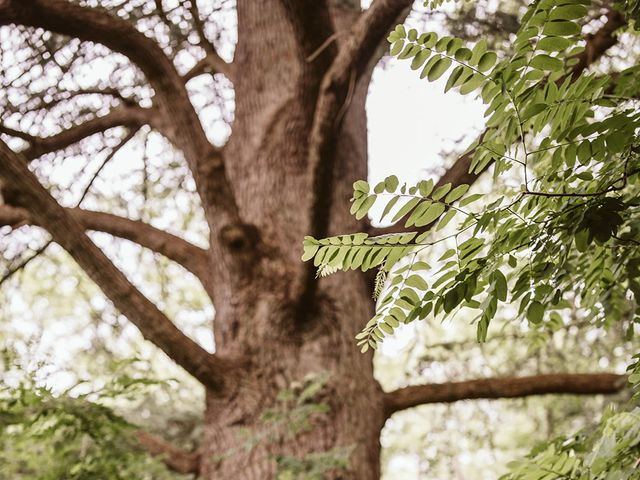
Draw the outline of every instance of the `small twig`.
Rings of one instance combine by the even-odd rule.
[[[99,167],[94,173],[92,177],[87,185],[84,190],[80,198],[77,203],[78,208],[82,202],[85,198],[89,192],[93,184],[101,172],[107,164],[124,145],[126,145],[137,133],[139,129],[135,129],[130,131],[112,151],[107,156],[103,161]]]
[[[306,62],[310,63],[314,61],[329,45],[337,39],[341,32],[335,32],[330,36],[313,52],[306,58]]]
[[[16,273],[20,271],[26,267],[30,262],[45,252],[45,251],[54,241],[50,239],[30,256],[23,260],[17,265],[9,269],[0,279],[0,286],[12,277]]]

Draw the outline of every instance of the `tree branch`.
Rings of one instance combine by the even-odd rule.
[[[173,360],[214,392],[220,393],[225,386],[224,375],[230,372],[234,364],[209,353],[179,330],[161,311],[130,283],[126,277],[87,236],[84,231],[84,226],[72,215],[57,203],[29,170],[24,159],[13,152],[4,142],[0,142],[0,178],[9,184],[20,193],[21,206],[26,207],[34,221],[48,231],[55,242],[62,246],[113,303],[116,308],[138,327],[144,337],[155,344]]]
[[[0,25],[12,23],[40,28],[86,41],[101,43],[113,51],[124,55],[143,72],[156,93],[154,99],[159,112],[173,131],[162,132],[182,150],[191,169],[211,230],[216,231],[230,223],[240,223],[234,195],[228,181],[221,153],[208,140],[196,112],[191,103],[182,78],[171,61],[156,42],[139,31],[130,23],[98,7],[87,7],[63,0],[1,0],[0,5]]]
[[[335,32],[326,0],[318,0],[311,2],[304,0],[282,0],[285,11],[296,35],[296,46],[303,61],[320,73],[324,73],[325,69],[329,66],[336,53],[335,48],[332,44],[320,52],[318,50]],[[314,57],[310,59],[314,52],[318,52]]]
[[[412,0],[376,0],[370,8],[362,13],[352,28],[350,35],[340,46],[339,52],[324,77],[321,84],[311,130],[308,148],[308,163],[310,171],[309,224],[307,230],[311,236],[318,238],[326,235],[330,219],[330,192],[334,161],[335,136],[340,124],[339,114],[348,98],[349,91],[364,71],[369,61],[374,57],[376,48],[401,15],[411,7]],[[302,275],[295,281],[293,290],[303,303],[307,302],[315,287],[315,267],[309,262],[302,269]]]
[[[153,456],[160,457],[167,467],[174,472],[185,474],[198,474],[200,466],[200,454],[195,452],[193,453],[183,451],[168,443],[162,439],[147,432],[141,431],[136,431],[134,435],[141,446]]]
[[[123,105],[115,108],[105,115],[91,119],[85,122],[73,126],[56,134],[46,137],[39,137],[31,136],[30,145],[27,149],[21,152],[27,160],[31,161],[45,154],[64,149],[82,140],[95,134],[104,132],[112,128],[121,126],[136,129],[146,124],[152,124],[153,110],[137,106]],[[6,131],[10,135],[16,135]]]
[[[387,417],[396,412],[424,404],[439,403],[449,403],[469,399],[482,399],[515,398],[546,394],[571,394],[578,395],[611,394],[620,392],[626,384],[627,379],[626,375],[621,375],[606,373],[594,373],[590,374],[551,374],[522,377],[514,377],[492,378],[437,384],[431,384],[406,387],[384,394],[385,410]]]
[[[196,77],[206,73],[215,74],[222,74],[231,81],[234,82],[233,65],[228,63],[215,52],[210,52],[203,58],[196,63],[183,77],[184,81],[187,82]]]
[[[570,74],[573,80],[577,79],[588,67],[600,59],[606,52],[610,48],[617,43],[617,37],[613,34],[626,23],[624,16],[613,9],[607,13],[607,22],[595,34],[587,35],[585,49],[578,57],[578,62],[573,67]],[[487,165],[481,172],[475,173],[469,172],[475,149],[473,149],[461,156],[456,161],[437,182],[437,187],[448,183],[452,183],[452,188],[464,184],[472,185],[482,173],[488,170],[492,162]],[[409,231],[401,225],[394,225],[389,227],[378,228],[374,227],[369,228],[370,233],[377,235]],[[432,225],[428,225],[418,230],[425,232],[429,230]],[[481,134],[478,141],[479,145],[486,131]],[[561,83],[563,79],[557,81]]]
[[[308,159],[311,170],[311,186],[310,235],[318,237],[324,236],[329,222],[329,191],[333,169],[332,152],[333,140],[339,124],[336,118],[347,97],[350,84],[357,80],[374,54],[376,48],[403,11],[409,8],[412,2],[408,0],[376,0],[370,8],[360,15],[352,29],[350,36],[341,46],[338,54],[322,81],[309,141]]]
[[[211,285],[208,264],[208,256],[207,251],[183,239],[138,220],[133,220],[108,213],[74,208],[65,210],[77,220],[85,229],[102,232],[131,241],[141,246],[163,255],[181,265],[196,276],[203,284],[208,292]],[[0,226],[11,226],[15,228],[24,225],[33,225],[34,221],[26,209],[4,205],[0,205]]]
[[[615,32],[622,27],[626,25],[626,19],[622,13],[614,9],[610,9],[606,14],[607,20],[605,23],[596,33],[587,35],[584,51],[577,56],[578,61],[573,67],[571,75],[574,80],[585,70],[591,65],[600,59],[606,52],[610,48],[616,44],[618,40]]]

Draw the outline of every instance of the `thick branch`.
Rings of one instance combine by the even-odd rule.
[[[232,366],[228,362],[210,354],[178,329],[159,309],[131,284],[127,278],[85,234],[83,225],[72,215],[57,203],[29,170],[24,159],[12,152],[4,142],[0,142],[0,179],[19,192],[21,205],[27,208],[34,221],[48,231],[55,242],[62,246],[113,303],[130,321],[136,325],[146,339],[154,343],[172,359],[213,391],[220,392],[223,388],[223,374],[229,371]]]
[[[615,9],[611,9],[606,13],[607,21],[596,33],[587,35],[584,52],[577,56],[578,61],[574,66],[572,70],[572,78],[575,79],[586,69],[601,58],[606,52],[610,48],[616,44],[618,40],[615,32],[620,28],[626,25],[626,21],[624,15]]]
[[[159,253],[176,262],[198,277],[205,287],[209,286],[208,256],[205,250],[183,239],[138,220],[133,220],[108,213],[73,208],[75,209],[65,209],[88,230],[98,231],[129,240],[153,251]],[[0,204],[0,226],[8,226],[17,227],[23,225],[33,224],[32,218],[25,209]]]
[[[30,137],[29,141],[30,145],[27,149],[21,152],[28,160],[32,160],[45,154],[66,148],[92,135],[103,132],[112,128],[121,126],[128,127],[133,129],[152,122],[153,110],[136,106],[124,105],[115,108],[106,115],[94,118],[47,137]],[[16,135],[6,131],[10,135]]]
[[[184,81],[187,82],[196,77],[206,73],[215,74],[224,74],[230,81],[234,82],[233,68],[232,64],[228,63],[213,51],[212,53],[207,53],[207,55],[196,63],[183,77]]]
[[[156,94],[154,99],[159,112],[172,127],[173,132],[165,133],[183,152],[192,171],[203,206],[208,214],[207,219],[210,227],[214,230],[230,223],[239,223],[237,205],[227,178],[222,157],[219,151],[210,144],[189,98],[182,78],[171,61],[156,42],[139,31],[129,22],[98,7],[87,7],[64,0],[0,0],[0,25],[12,23],[40,28],[86,41],[98,42],[116,52],[123,54],[142,70]]]
[[[607,15],[607,22],[595,34],[587,35],[585,49],[578,57],[578,62],[573,66],[570,75],[575,80],[591,65],[600,59],[606,52],[610,48],[617,43],[616,31],[626,24],[624,16],[615,10],[610,10]],[[487,165],[482,172],[474,173],[469,172],[475,149],[473,149],[461,156],[456,161],[437,182],[437,187],[451,182],[453,188],[459,185],[465,184],[472,185],[481,174],[488,170],[492,163]],[[377,235],[407,231],[402,225],[394,225],[389,227],[380,228],[370,227],[370,233]],[[432,225],[428,225],[419,230],[423,232],[428,231]],[[477,143],[482,143],[483,132]]]
[[[619,392],[623,389],[626,383],[626,376],[606,373],[597,373],[593,374],[553,374],[517,377],[491,378],[439,384],[431,384],[405,387],[385,394],[384,400],[387,417],[398,411],[424,404],[439,403],[449,403],[469,399],[482,399],[515,398],[546,394],[571,394],[578,395],[611,394]]]
[[[196,453],[185,452],[157,437],[144,431],[137,431],[134,434],[140,445],[153,456],[160,457],[165,464],[169,469],[178,473],[187,474],[198,474],[200,465],[200,454]]]
[[[376,0],[372,6],[361,15],[353,27],[350,36],[341,46],[338,54],[322,81],[310,137],[308,158],[311,171],[310,234],[317,237],[324,236],[329,222],[329,194],[333,165],[333,152],[334,138],[339,126],[338,114],[347,98],[350,87],[359,77],[374,54],[376,49],[392,25],[396,23],[400,14],[412,4],[411,0]]]
[[[412,4],[412,0],[376,0],[370,8],[362,13],[352,28],[349,37],[340,45],[340,49],[321,83],[308,145],[308,163],[310,170],[308,233],[317,238],[325,235],[330,221],[331,181],[334,165],[334,155],[335,137],[340,125],[340,114],[348,100],[348,96],[369,62],[374,56],[377,48],[391,27],[396,23],[403,12],[407,11]],[[300,298],[303,304],[307,302],[315,287],[315,268],[309,263],[304,266],[294,285],[295,298]]]

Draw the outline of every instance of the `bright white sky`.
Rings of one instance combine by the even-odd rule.
[[[449,151],[456,147],[455,141],[463,139],[458,147],[464,149],[481,130],[484,108],[482,102],[470,96],[464,97],[455,92],[443,93],[447,75],[433,83],[419,79],[419,72],[410,70],[408,61],[392,60],[384,69],[379,67],[374,74],[367,105],[368,116],[370,157],[369,166],[369,181],[376,182],[393,173],[405,181],[415,182],[420,178],[439,176],[443,167],[442,150]]]

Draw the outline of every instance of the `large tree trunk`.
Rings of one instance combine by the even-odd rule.
[[[353,337],[372,314],[372,301],[364,277],[356,272],[320,280],[314,300],[303,308],[297,308],[298,299],[289,297],[289,287],[299,266],[306,211],[302,207],[308,183],[307,146],[316,99],[311,95],[301,95],[301,89],[310,89],[296,46],[291,24],[279,2],[240,2],[238,9],[239,31],[254,33],[240,37],[234,61],[239,73],[235,85],[237,102],[233,136],[225,150],[229,162],[229,174],[244,221],[255,227],[263,253],[257,265],[245,269],[235,288],[216,293],[216,342],[218,352],[227,355],[244,354],[250,358],[245,378],[228,396],[208,398],[202,468],[204,478],[229,478],[258,479],[273,478],[276,455],[302,458],[309,453],[352,447],[349,472],[337,472],[337,478],[375,479],[379,476],[379,433],[384,421],[381,389],[373,377],[372,356],[360,354]],[[365,101],[369,75],[364,75],[346,108],[335,149],[335,175],[332,194],[331,233],[348,232],[363,228],[348,214],[353,182],[367,175],[367,147]],[[245,448],[247,430],[257,439],[267,427],[260,414],[275,404],[278,393],[312,373],[328,372],[332,375],[317,401],[329,404],[331,413],[317,416],[311,429],[283,441],[263,441],[249,449]],[[349,18],[349,12],[342,12],[344,18]]]
[[[15,24],[36,27],[104,45],[128,57],[143,73],[154,91],[153,108],[120,105],[107,114],[47,137],[36,137],[10,129],[0,130],[31,144],[21,157],[0,140],[0,180],[18,191],[18,201],[0,207],[0,226],[33,223],[46,229],[144,335],[208,388],[204,432],[200,453],[188,454],[142,433],[140,443],[178,472],[199,473],[203,479],[274,479],[279,456],[303,460],[311,454],[343,449],[350,451],[348,468],[331,471],[328,478],[372,479],[379,478],[379,434],[386,418],[396,411],[426,403],[455,401],[467,398],[499,398],[551,393],[593,394],[619,392],[626,378],[609,374],[547,375],[514,379],[488,379],[435,385],[413,386],[384,394],[373,376],[372,353],[360,354],[353,338],[374,312],[366,277],[354,272],[312,281],[300,260],[302,238],[308,234],[323,236],[364,230],[365,226],[348,214],[353,182],[367,176],[366,94],[378,46],[412,1],[408,0],[376,0],[365,13],[359,12],[359,1],[325,0],[239,0],[238,5],[238,42],[233,65],[225,64],[210,46],[210,66],[233,78],[236,105],[233,135],[222,152],[208,142],[183,83],[204,70],[181,77],[160,46],[130,23],[107,12],[63,0],[0,0],[0,25]],[[81,139],[120,124],[134,129],[146,124],[160,131],[183,152],[197,185],[211,233],[210,249],[206,251],[149,225],[104,213],[62,208],[29,170],[25,161],[70,146]],[[183,265],[198,277],[215,304],[216,355],[211,355],[185,335],[121,273],[84,232],[90,228],[134,241]],[[278,395],[311,375],[329,373],[329,381],[309,402],[327,405],[331,411],[313,415],[309,427],[289,436],[284,424],[272,433],[262,413],[281,404]],[[584,67],[612,45],[612,33],[622,24],[622,16],[612,13],[602,32],[588,39]],[[466,155],[442,179],[454,183],[471,182]]]

